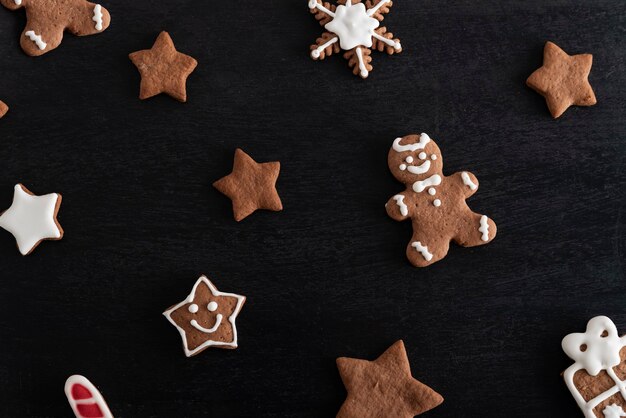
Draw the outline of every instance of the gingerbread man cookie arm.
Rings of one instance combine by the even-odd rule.
[[[451,180],[456,184],[462,189],[465,198],[469,198],[471,196],[477,191],[479,187],[479,183],[475,175],[470,172],[465,171],[461,172],[458,172],[447,178]]]
[[[404,221],[410,217],[410,213],[409,206],[407,200],[407,196],[411,196],[405,192],[396,195],[391,198],[385,205],[388,216],[397,221]]]

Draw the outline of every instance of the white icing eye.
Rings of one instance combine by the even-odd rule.
[[[188,310],[190,313],[194,313],[194,314],[198,312],[198,308],[199,309],[197,304],[191,304],[190,306],[189,304]]]
[[[436,193],[436,189],[432,187],[428,189],[428,193],[432,196],[434,196]]]
[[[434,154],[432,154],[431,157],[432,160],[437,160],[437,156]]]
[[[407,162],[405,163],[411,164],[414,160],[412,156],[408,156],[405,161]]]
[[[399,167],[399,169],[403,171],[406,170],[407,167],[406,164],[401,164]]]
[[[418,156],[421,160],[425,160],[427,158],[427,154],[425,152],[421,152]]]
[[[211,302],[207,305],[207,309],[211,312],[213,312],[218,309],[218,304],[215,302]]]

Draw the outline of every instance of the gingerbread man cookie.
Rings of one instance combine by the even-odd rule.
[[[65,29],[78,36],[82,36],[100,33],[108,28],[111,19],[109,13],[105,8],[98,4],[91,3],[85,0],[0,0],[0,3],[10,10],[16,10],[23,7],[26,9],[27,23],[20,40],[21,46],[25,53],[31,56],[40,56],[58,47],[62,40]]]
[[[407,186],[405,191],[392,197],[386,205],[387,214],[396,221],[411,219],[413,227],[413,236],[405,251],[409,260],[415,267],[425,267],[442,259],[447,255],[450,241],[454,241],[460,245],[467,247],[482,245],[492,241],[496,234],[496,224],[485,215],[475,214],[464,201],[478,190],[478,181],[474,175],[468,172],[457,173],[447,177],[442,174],[443,164],[441,151],[435,142],[426,134],[411,135],[396,139],[388,155],[388,165],[395,178]]]

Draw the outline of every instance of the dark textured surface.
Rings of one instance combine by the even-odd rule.
[[[23,13],[0,10],[0,96],[12,109],[0,123],[0,208],[9,207],[15,182],[22,182],[35,193],[60,192],[64,197],[59,219],[67,234],[62,242],[44,242],[30,257],[20,257],[11,235],[0,230],[0,417],[67,417],[72,414],[62,392],[65,378],[81,372],[101,388],[116,417],[326,417],[335,415],[345,394],[333,361],[339,356],[374,358],[400,337],[405,341],[415,377],[439,391],[447,400],[427,417],[581,417],[559,374],[571,363],[559,346],[564,334],[583,330],[588,319],[597,314],[612,316],[621,332],[626,332],[624,245],[626,119],[626,4],[622,1],[484,1],[398,0],[385,24],[403,41],[404,53],[391,57],[375,52],[371,77],[366,82],[352,75],[341,55],[316,63],[308,57],[308,47],[322,31],[301,0],[254,2],[108,0],[113,25],[103,34],[84,39],[68,35],[59,49],[35,60],[24,55],[17,42],[25,21]],[[453,246],[447,259],[427,269],[411,268],[404,255],[412,227],[387,219],[383,203],[402,188],[387,171],[387,151],[396,136],[425,131],[437,140],[444,153],[446,174],[466,168],[476,174],[482,185],[469,206],[496,219],[500,233],[492,244],[471,250]],[[201,272],[210,276],[219,288],[249,297],[239,318],[240,349],[210,350],[192,359],[185,358],[178,333],[160,313],[184,298]],[[594,53],[591,81],[600,102],[593,108],[572,108],[553,122],[542,97],[525,87],[525,78],[541,64],[544,41],[552,40],[569,53]],[[230,171],[235,147],[241,147],[258,161],[282,161],[278,187],[285,209],[282,213],[258,213],[238,224],[233,221],[229,201],[210,184]],[[179,50],[196,58],[200,64],[189,80],[187,105],[166,97],[138,101],[139,75],[126,54],[150,47],[160,30],[169,30]]]

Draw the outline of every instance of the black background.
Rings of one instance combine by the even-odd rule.
[[[374,70],[366,82],[352,75],[340,54],[318,63],[309,58],[308,48],[323,30],[308,11],[306,0],[233,1],[106,1],[113,23],[102,35],[84,38],[67,35],[60,48],[40,58],[27,57],[18,47],[25,13],[0,10],[0,96],[12,109],[0,123],[0,208],[9,208],[17,181],[39,194],[58,192],[64,196],[59,219],[67,235],[61,242],[44,242],[31,256],[21,257],[9,232],[0,232],[0,417],[71,417],[63,392],[64,381],[72,373],[84,374],[101,389],[116,417],[327,417],[335,414],[346,395],[333,362],[338,355],[374,359],[397,339],[405,339],[414,376],[443,394],[445,402],[427,417],[582,417],[559,375],[571,363],[559,346],[566,333],[583,331],[591,316],[607,314],[626,332],[624,265],[626,4],[622,0],[490,1],[397,0],[384,24],[402,40],[403,54],[391,57],[374,52]],[[427,269],[413,269],[404,256],[412,226],[386,218],[384,202],[404,187],[389,174],[385,156],[397,135],[428,132],[443,149],[446,174],[465,169],[477,174],[482,186],[469,205],[498,222],[498,237],[488,246],[466,250],[453,245],[447,258]],[[185,358],[178,333],[160,312],[183,299],[201,273],[209,275],[220,289],[249,297],[238,319],[240,346],[236,351],[211,349],[191,359]],[[551,119],[542,97],[525,86],[525,78],[541,64],[544,41],[552,40],[569,53],[593,53],[594,61],[590,79],[600,103],[592,108],[570,108],[560,120]],[[285,209],[281,213],[259,212],[236,224],[229,200],[210,185],[231,171],[234,148],[241,147],[259,162],[280,160],[282,167],[278,187]],[[183,105],[164,95],[144,102],[137,99],[140,77],[126,54],[150,47],[161,30],[169,30],[178,49],[200,61],[188,82],[189,102]]]

